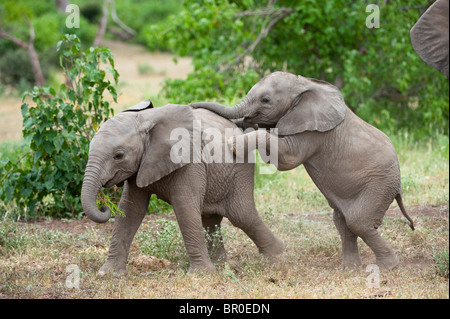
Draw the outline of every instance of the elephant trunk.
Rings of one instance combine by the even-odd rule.
[[[232,107],[225,106],[218,103],[208,102],[202,102],[190,104],[195,108],[202,108],[207,109],[219,115],[228,119],[238,119],[242,118],[246,116],[248,112],[245,107],[247,103],[248,99],[247,97],[238,104]]]
[[[90,167],[88,163],[83,181],[81,193],[81,201],[83,209],[87,217],[93,221],[97,223],[104,223],[108,221],[111,216],[111,210],[106,206],[102,206],[99,211],[96,201],[97,196],[102,186],[98,173],[97,173]]]

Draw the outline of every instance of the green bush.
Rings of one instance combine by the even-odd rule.
[[[0,56],[0,83],[8,85],[15,86],[19,91],[32,88],[32,87],[35,82],[35,76],[32,70],[30,59],[27,51],[22,49],[15,49],[13,50],[9,50]],[[42,52],[40,60],[41,69],[45,78],[49,78],[50,72],[57,67],[58,59],[56,50],[52,49],[47,49]]]
[[[108,90],[116,102],[116,88],[106,77],[106,72],[111,73],[117,85],[118,74],[114,67],[114,61],[109,49],[101,47],[81,51],[81,41],[74,35],[64,35],[57,45],[60,54],[60,64],[71,83],[69,87],[62,83],[58,90],[48,86],[34,87],[32,91],[25,92],[23,98],[27,96],[31,97],[36,106],[31,108],[26,102],[22,104],[24,142],[30,150],[18,163],[2,157],[0,174],[2,182],[0,189],[0,199],[6,202],[14,201],[18,206],[25,206],[28,218],[40,213],[50,216],[65,217],[78,217],[82,212],[79,196],[88,155],[89,143],[97,128],[114,112],[102,95]]]
[[[241,97],[265,74],[278,70],[286,70],[293,73],[324,80],[339,86],[349,107],[365,120],[385,131],[410,131],[417,139],[440,133],[448,135],[449,123],[449,110],[448,81],[446,77],[424,63],[414,51],[410,43],[409,31],[429,4],[427,0],[417,0],[412,2],[392,1],[380,3],[380,28],[367,28],[366,19],[371,12],[366,12],[367,2],[338,0],[322,2],[277,0],[275,5],[266,7],[267,2],[252,0],[234,1],[198,0],[184,2],[182,11],[160,24],[148,27],[146,38],[147,44],[151,49],[166,45],[179,56],[193,56],[194,71],[184,80],[167,80],[162,91],[168,99],[176,103],[186,103],[211,99],[227,101],[234,97]],[[238,59],[255,41],[261,33],[277,16],[274,12],[283,8],[293,10],[288,16],[278,21],[247,58]]]

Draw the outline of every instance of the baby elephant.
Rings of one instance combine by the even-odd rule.
[[[393,145],[386,135],[357,116],[347,107],[341,94],[337,88],[329,83],[284,72],[273,72],[254,85],[242,102],[231,108],[214,103],[197,103],[192,106],[211,110],[229,119],[243,119],[244,123],[277,130],[278,134],[262,130],[255,131],[230,138],[229,143],[235,151],[240,145],[248,146],[249,151],[257,147],[265,153],[270,153],[271,143],[276,143],[278,151],[270,155],[270,161],[280,170],[289,170],[303,164],[308,173],[334,210],[334,221],[342,240],[343,258],[343,267],[361,266],[356,237],[361,237],[374,252],[376,256],[376,262],[380,267],[390,269],[396,266],[399,261],[389,243],[381,237],[377,230],[390,204],[396,199],[402,212],[414,230],[413,225],[402,204],[399,162]]]
[[[204,227],[211,235],[220,230],[220,224],[223,217],[227,217],[233,225],[240,228],[254,241],[260,252],[266,255],[275,255],[283,252],[284,245],[263,222],[255,207],[253,191],[254,181],[254,163],[236,163],[234,156],[224,143],[227,129],[234,134],[240,132],[233,123],[207,110],[196,110],[188,106],[178,105],[168,105],[154,109],[149,99],[122,112],[105,122],[91,141],[88,161],[83,182],[81,197],[82,204],[85,214],[94,221],[100,223],[107,222],[111,214],[107,207],[97,208],[96,197],[101,188],[125,184],[119,207],[125,214],[125,218],[117,214],[107,260],[99,271],[100,275],[109,272],[126,273],[127,258],[133,238],[147,211],[151,194],[155,194],[172,205],[179,225],[190,262],[190,270],[205,269],[214,271],[215,267],[209,257],[208,248],[214,261],[225,258],[225,250],[219,233],[220,243],[214,246],[206,241]]]

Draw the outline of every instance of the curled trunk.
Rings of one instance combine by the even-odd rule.
[[[81,201],[83,209],[87,217],[93,221],[97,223],[104,223],[108,221],[111,216],[111,211],[107,206],[103,206],[98,210],[96,200],[97,196],[102,186],[99,176],[91,171],[92,170],[87,169],[84,178],[82,186],[81,197]]]

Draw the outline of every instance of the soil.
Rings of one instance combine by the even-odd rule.
[[[161,89],[163,79],[169,78],[174,79],[181,78],[185,78],[193,69],[190,58],[177,58],[177,63],[173,62],[174,56],[168,53],[150,52],[143,46],[115,41],[105,41],[101,44],[109,47],[114,56],[115,66],[119,74],[118,99],[117,103],[112,106],[119,111],[125,108],[133,105],[143,100],[156,97]],[[0,142],[6,140],[20,140],[22,136],[21,131],[22,131],[21,96],[6,95],[0,98]]]
[[[50,230],[56,230],[62,232],[67,232],[79,234],[93,229],[97,229],[106,233],[111,232],[114,224],[112,220],[104,224],[98,224],[85,217],[84,218],[77,220],[44,219],[26,222],[30,224],[38,225]],[[407,211],[410,217],[414,219],[420,216],[426,216],[434,218],[449,219],[449,203],[438,205],[425,205],[406,207]],[[144,217],[143,224],[149,221],[165,218],[171,220],[176,220],[175,215],[163,215],[151,213]],[[329,217],[327,214],[314,215],[314,214],[301,217],[300,213],[298,218],[303,218],[307,220],[318,221],[328,221]],[[390,208],[385,215],[388,217],[398,217],[403,218],[399,208]]]

